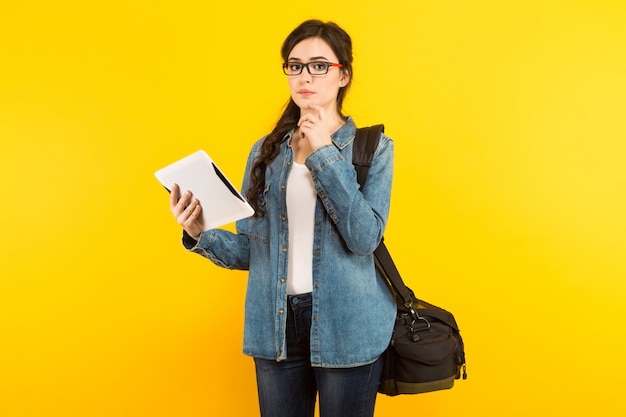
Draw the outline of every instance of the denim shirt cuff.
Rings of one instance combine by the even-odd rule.
[[[215,238],[211,231],[202,232],[199,239],[197,240],[192,237],[183,229],[182,244],[187,250],[194,251],[199,248],[207,248],[211,245]]]
[[[305,164],[309,169],[313,177],[321,170],[326,166],[331,164],[337,161],[345,159],[343,157],[335,145],[331,144],[320,147],[311,154],[309,156],[305,162]]]

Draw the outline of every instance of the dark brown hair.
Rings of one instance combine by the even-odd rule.
[[[353,70],[352,43],[348,34],[334,22],[323,22],[319,20],[309,20],[302,23],[290,33],[283,43],[281,50],[283,62],[287,62],[290,52],[300,42],[306,39],[316,37],[320,38],[328,44],[338,59],[338,63],[342,64],[342,71],[346,72],[349,77],[346,86],[340,88],[336,99],[338,112],[342,116],[342,107],[344,99],[352,81]],[[246,191],[246,197],[254,209],[256,217],[263,216],[265,212],[260,205],[259,196],[264,192],[266,167],[278,156],[280,149],[280,144],[285,136],[291,129],[295,128],[300,117],[300,110],[294,101],[290,98],[282,114],[273,130],[266,138],[262,146],[260,155],[254,161],[251,170],[251,185]]]

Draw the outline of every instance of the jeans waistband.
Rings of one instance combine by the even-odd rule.
[[[307,307],[312,305],[312,293],[302,293],[304,294],[289,295],[288,298],[289,305],[292,307]]]

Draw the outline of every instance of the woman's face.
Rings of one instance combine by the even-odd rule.
[[[299,75],[291,75],[287,77],[289,84],[292,99],[303,111],[313,104],[323,107],[328,115],[337,113],[336,102],[339,89],[347,84],[349,75],[339,67],[330,67],[326,75],[311,75],[305,67]],[[287,62],[306,64],[313,62],[322,62],[339,63],[337,58],[328,44],[318,36],[300,41],[290,52]]]

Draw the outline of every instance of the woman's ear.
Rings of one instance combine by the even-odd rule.
[[[340,88],[342,88],[346,86],[348,84],[350,77],[349,73],[346,71],[342,71],[341,74],[342,74],[340,80],[339,79],[339,84]]]

